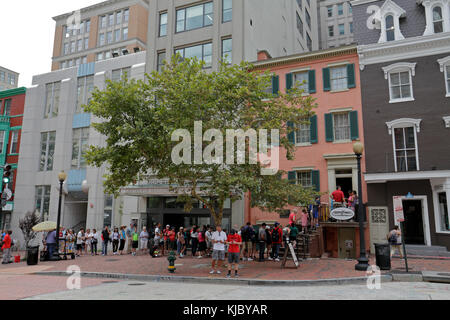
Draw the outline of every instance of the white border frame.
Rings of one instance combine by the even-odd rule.
[[[450,85],[449,85],[447,80],[450,76],[447,71],[447,66],[449,66],[450,64],[450,56],[447,56],[447,57],[437,60],[440,66],[440,71],[444,73],[444,77],[446,92],[446,97],[450,97]]]
[[[422,215],[423,223],[422,228],[423,226],[425,245],[427,246],[431,246],[431,234],[429,220],[428,201],[428,197],[426,196],[421,195],[417,196],[416,195],[411,198],[407,198],[407,197],[403,195],[404,196],[400,196],[402,201],[405,200],[421,200],[422,204]],[[394,225],[398,225],[397,223],[394,218]],[[402,233],[402,241],[404,241],[404,237]]]
[[[397,103],[401,102],[414,101],[413,81],[412,77],[415,76],[415,68],[417,63],[399,62],[401,63],[396,63],[382,68],[385,77],[388,81],[389,91],[389,103]],[[390,74],[394,72],[394,73],[403,72],[408,72],[409,74],[411,97],[407,98],[402,98],[394,99],[392,98],[391,83],[391,79]]]
[[[433,202],[434,207],[435,227],[435,233],[442,234],[450,235],[450,231],[442,231],[441,228],[440,217],[439,204],[438,193],[446,193],[447,199],[447,205],[448,207],[450,196],[450,178],[448,178],[444,180],[441,179],[437,180],[430,180],[432,186]],[[450,221],[450,214],[449,219]]]

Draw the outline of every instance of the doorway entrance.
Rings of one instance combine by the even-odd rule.
[[[403,200],[403,208],[405,220],[404,224],[403,237],[405,244],[415,244],[424,245],[425,243],[424,231],[423,216],[423,209],[421,200]]]
[[[348,199],[349,195],[349,191],[353,191],[353,185],[352,178],[350,177],[347,177],[343,178],[336,178],[336,189],[337,187],[337,186],[341,186],[341,188],[344,194],[346,199]]]

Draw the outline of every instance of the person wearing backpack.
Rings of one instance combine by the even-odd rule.
[[[279,249],[282,243],[283,233],[282,229],[278,226],[280,225],[277,221],[274,228],[271,233],[272,247],[272,259],[268,259],[270,260],[274,260],[278,262],[280,261],[279,256],[278,258],[279,250]]]
[[[266,240],[266,225],[264,222],[258,232],[258,244],[259,254],[259,258],[258,262],[264,262],[264,255]]]
[[[266,248],[267,254],[267,258],[268,260],[272,260],[272,259],[270,255],[271,250],[272,246],[272,240],[271,235],[272,227],[268,226],[265,228],[266,234],[266,244],[267,250]]]
[[[391,248],[390,253],[390,255],[391,259],[396,250],[398,250],[400,255],[401,259],[403,259],[403,253],[401,239],[401,231],[400,231],[398,226],[394,226],[394,229],[390,231],[387,237]]]
[[[243,252],[243,261],[252,261],[252,245],[253,247],[252,240],[253,235],[254,237],[254,232],[253,227],[252,227],[250,222],[247,222],[246,226],[243,229],[241,233],[242,235],[242,239],[243,245],[244,243],[242,254]]]

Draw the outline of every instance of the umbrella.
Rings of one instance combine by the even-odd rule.
[[[33,227],[32,230],[36,232],[47,231],[51,231],[56,229],[56,222],[49,221],[45,221],[43,222],[38,224]]]

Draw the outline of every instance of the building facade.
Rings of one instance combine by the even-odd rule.
[[[255,61],[257,57],[257,52],[263,49],[267,51],[274,57],[284,56],[296,53],[315,50],[319,48],[317,24],[317,1],[285,0],[274,1],[268,0],[210,0],[204,1],[170,0],[150,1],[149,14],[148,52],[147,65],[149,71],[159,69],[162,65],[164,60],[170,59],[173,54],[178,53],[183,57],[196,57],[205,62],[205,67],[216,70],[221,59],[233,63],[239,63],[243,61]]]
[[[450,246],[450,224],[447,205],[450,194],[450,146],[446,141],[450,139],[450,3],[444,0],[415,1],[403,0],[369,1],[352,1],[355,24],[355,39],[359,45],[364,126],[366,150],[366,170],[365,179],[368,187],[368,201],[372,242],[385,241],[388,230],[398,223],[393,211],[403,209],[404,219],[403,238],[406,244]]]
[[[0,176],[3,177],[3,169],[6,164],[11,165],[11,174],[9,183],[3,187],[10,190],[9,199],[8,198],[6,204],[2,209],[2,213],[0,216],[0,229],[9,229],[11,226],[11,219],[14,208],[17,172],[21,138],[22,122],[24,111],[26,88],[23,87],[19,88],[0,91]]]
[[[17,88],[18,87],[18,83],[19,73],[10,70],[0,66],[0,91]]]
[[[353,45],[262,61],[254,63],[256,70],[268,70],[273,73],[280,91],[288,90],[297,82],[306,94],[313,96],[318,107],[313,110],[315,114],[309,120],[310,124],[289,124],[297,127],[295,134],[287,136],[292,144],[296,144],[295,160],[287,160],[285,151],[280,151],[280,169],[288,172],[287,178],[296,184],[300,184],[306,188],[312,188],[322,193],[321,201],[324,209],[331,207],[330,194],[340,185],[347,199],[350,191],[358,191],[358,172],[356,156],[353,151],[353,143],[357,140],[364,142],[359,64],[356,46]],[[327,241],[324,248],[334,257],[344,257],[346,251],[344,245],[346,239],[359,244],[359,227],[357,223],[348,223],[344,226],[330,223],[325,218],[322,224]],[[270,224],[278,221],[287,226],[290,209],[281,216],[276,213],[263,212],[259,209],[247,207],[246,220],[255,225],[260,225],[264,222]],[[366,202],[366,187],[363,183],[362,201]],[[362,171],[366,168],[362,157]]]
[[[320,0],[319,3],[320,31],[320,48],[323,49],[337,47],[353,43],[353,27],[352,6],[350,0]]]
[[[119,56],[137,51],[146,50],[148,23],[148,0],[109,0],[71,13],[67,13],[53,18],[56,22],[52,64],[52,70],[64,69],[96,61],[111,59],[115,54]]]

